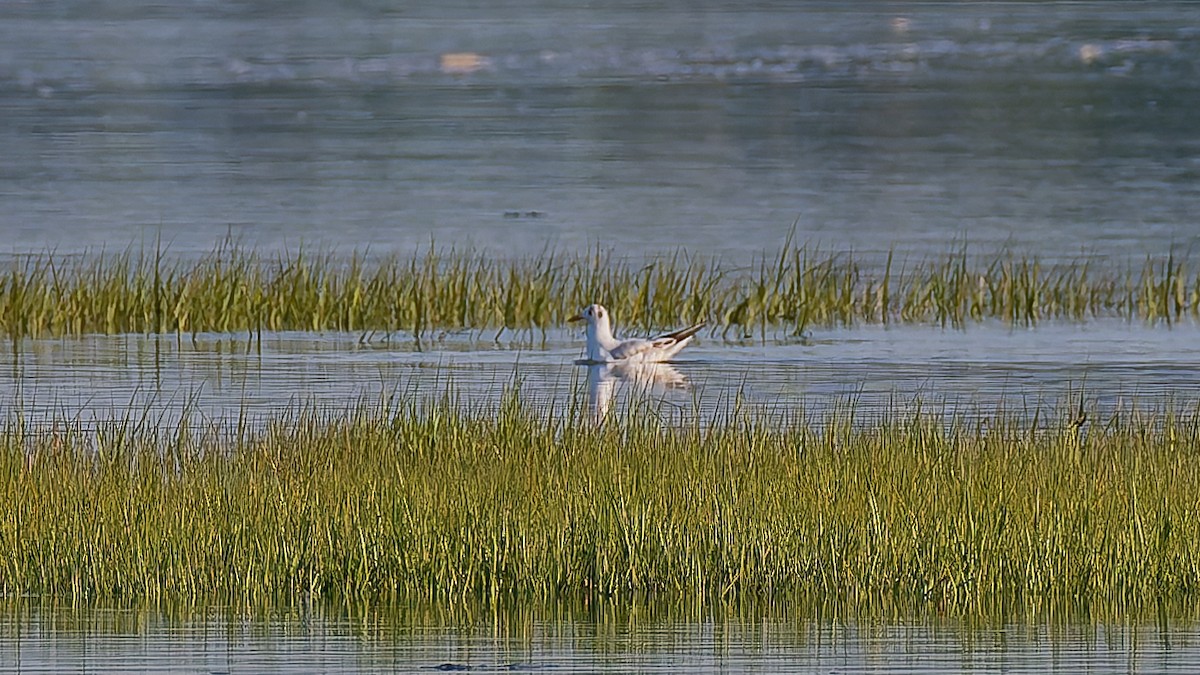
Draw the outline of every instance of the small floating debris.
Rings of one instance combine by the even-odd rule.
[[[466,74],[475,72],[490,65],[488,59],[480,54],[472,52],[453,52],[440,55],[440,68],[443,73],[450,74]]]

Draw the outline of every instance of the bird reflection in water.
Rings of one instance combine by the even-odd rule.
[[[671,391],[686,389],[688,385],[687,378],[675,368],[667,363],[657,362],[615,362],[609,363],[587,365],[587,382],[588,402],[593,419],[598,423],[606,417],[619,390],[631,386],[630,393],[649,399],[661,397]]]

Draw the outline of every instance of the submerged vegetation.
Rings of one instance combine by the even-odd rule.
[[[983,422],[949,419],[921,412],[864,422],[847,410],[819,420],[764,420],[743,412],[706,427],[665,427],[653,415],[636,413],[596,425],[530,408],[513,395],[493,414],[472,414],[448,402],[296,413],[254,431],[241,428],[206,433],[114,422],[89,431],[69,423],[33,430],[14,420],[0,434],[0,588],[5,594],[97,599],[416,598],[479,603],[679,596],[701,602],[818,596],[846,601],[917,600],[951,613],[998,603],[1069,602],[1107,608],[1195,600],[1200,586],[1200,414],[1113,417],[1091,428],[1067,421],[1050,429],[999,416]]]
[[[807,327],[867,323],[914,322],[958,325],[990,319],[1025,325],[1048,319],[1083,320],[1104,315],[1156,322],[1200,317],[1200,276],[1182,260],[1171,257],[1122,268],[1098,268],[1089,260],[1053,265],[1005,254],[986,259],[959,253],[920,262],[894,260],[864,266],[850,254],[829,254],[785,244],[781,251],[743,269],[681,252],[640,263],[597,250],[585,255],[549,254],[504,262],[481,254],[431,250],[411,256],[376,259],[361,255],[262,255],[226,243],[198,261],[168,261],[162,253],[103,255],[58,260],[51,254],[16,258],[0,281],[0,332],[10,337],[104,333],[178,333],[291,330],[425,333],[432,330],[544,329],[561,324],[581,306],[601,301],[625,324],[649,330],[702,320],[726,336],[742,336],[772,329],[802,333]]]

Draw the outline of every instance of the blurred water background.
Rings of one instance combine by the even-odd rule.
[[[481,247],[500,256],[597,245],[636,255],[676,249],[743,259],[778,245],[796,220],[798,241],[867,254],[891,249],[920,256],[965,244],[987,253],[1003,246],[1050,256],[1158,254],[1196,244],[1200,185],[1200,26],[1194,3],[1022,2],[605,2],[255,2],[209,0],[164,4],[14,0],[0,6],[0,253],[53,250],[62,253],[165,244],[177,256],[206,252],[227,233],[265,252],[304,245],[395,251],[430,244]]]

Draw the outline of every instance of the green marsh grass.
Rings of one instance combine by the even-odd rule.
[[[848,603],[919,602],[953,614],[1004,603],[1068,603],[1114,611],[1163,603],[1195,603],[1200,584],[1200,415],[1128,415],[1079,429],[1068,422],[1043,429],[1003,416],[978,422],[919,412],[866,422],[845,411],[817,420],[769,420],[742,412],[705,427],[664,428],[653,416],[634,414],[592,426],[571,413],[539,413],[512,395],[496,413],[474,413],[448,402],[298,412],[260,428],[207,433],[114,422],[89,431],[69,422],[35,430],[15,420],[0,433],[0,588],[6,596],[51,596],[75,600],[251,601],[275,598],[413,598],[458,604],[678,598],[695,603],[813,597]]]
[[[99,255],[63,259],[50,254],[17,258],[0,278],[0,332],[14,339],[27,336],[136,333],[251,332],[291,330],[361,332],[365,337],[399,330],[420,336],[439,330],[542,330],[561,325],[582,306],[597,301],[607,305],[622,324],[647,330],[703,320],[724,336],[743,337],[776,329],[802,334],[808,327],[897,322],[931,323],[957,326],[990,319],[1028,326],[1044,320],[1086,320],[1100,316],[1162,323],[1200,317],[1200,277],[1187,262],[1171,256],[1134,266],[1102,267],[1089,260],[1053,265],[1007,253],[983,258],[962,252],[915,262],[888,257],[882,265],[862,265],[854,256],[786,246],[746,268],[681,252],[634,261],[598,249],[585,254],[547,253],[530,258],[499,260],[482,253],[430,250],[412,255],[377,258],[358,253],[342,256],[301,253],[266,256],[226,243],[199,261],[169,260],[163,253]]]

